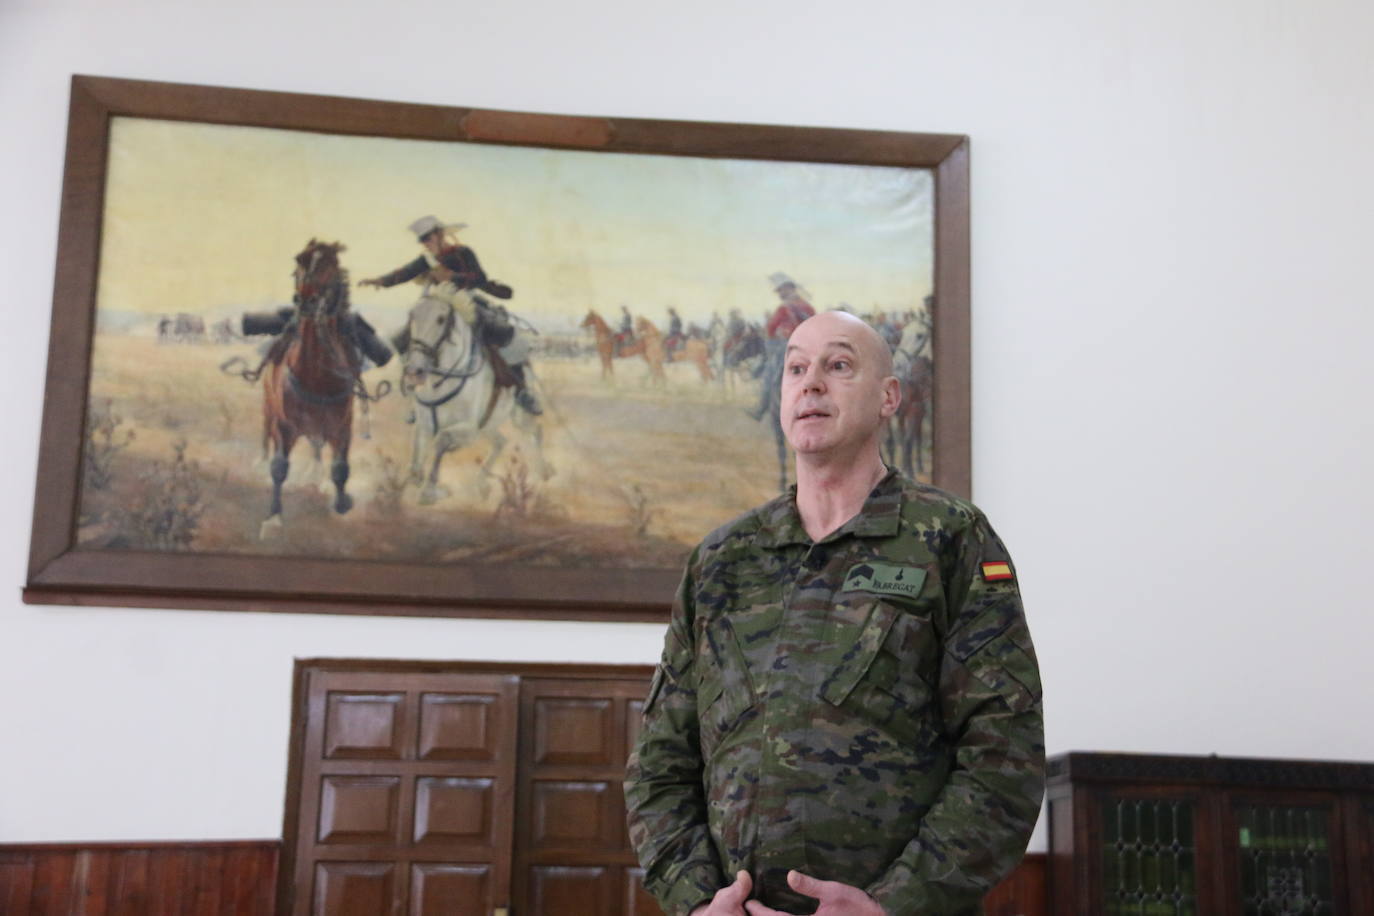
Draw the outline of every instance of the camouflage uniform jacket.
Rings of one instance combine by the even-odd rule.
[[[746,869],[755,878],[754,897],[788,913],[812,913],[815,901],[794,894],[784,883],[788,868],[863,888],[892,915],[981,913],[981,897],[1019,861],[1037,817],[1043,792],[1044,756],[1039,674],[1010,559],[982,513],[969,503],[889,470],[855,518],[815,544],[802,527],[792,494],[784,495],[713,532],[692,554],[675,601],[662,659],[646,699],[642,732],[629,762],[625,789],[631,840],[646,871],[646,885],[671,916],[688,913]]]

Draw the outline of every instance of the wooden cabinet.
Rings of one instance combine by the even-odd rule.
[[[626,832],[621,781],[652,671],[649,667],[505,665],[335,661],[298,661],[278,912],[295,916],[491,916],[505,911],[524,916],[656,916],[661,912],[645,892]]]
[[[1205,757],[1073,753],[1052,758],[1049,764],[1050,912],[1064,916],[1265,916],[1283,914],[1342,916],[1374,912],[1374,764]]]

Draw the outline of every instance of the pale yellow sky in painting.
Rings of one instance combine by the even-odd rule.
[[[97,309],[103,313],[199,313],[211,318],[290,302],[292,258],[312,236],[348,245],[342,259],[354,281],[396,268],[421,253],[406,225],[426,214],[469,225],[459,237],[476,251],[488,275],[515,288],[510,307],[550,331],[570,330],[593,307],[614,323],[621,303],[663,325],[670,304],[690,323],[736,307],[755,321],[777,303],[767,277],[780,270],[799,280],[819,309],[847,303],[859,310],[918,308],[932,286],[932,181],[927,170],[580,152],[365,137],[117,118],[112,125]],[[418,290],[410,285],[385,290],[354,289],[353,305],[385,330],[399,324]]]

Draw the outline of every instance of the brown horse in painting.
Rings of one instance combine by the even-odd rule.
[[[637,339],[625,345],[620,351],[616,353],[615,333],[608,324],[595,310],[590,310],[579,326],[591,331],[595,337],[597,350],[602,366],[602,380],[613,375],[613,359],[645,354],[643,339]]]
[[[695,364],[703,382],[711,381],[715,376],[710,366],[710,348],[707,341],[699,337],[685,337],[680,347],[669,353],[665,346],[665,339],[657,327],[648,318],[638,317],[635,324],[636,334],[643,342],[645,359],[649,363],[651,378],[660,383],[664,382],[663,363],[690,362]]]
[[[271,444],[272,454],[270,466],[273,488],[269,517],[263,524],[263,537],[281,526],[281,491],[288,474],[290,452],[299,438],[309,439],[318,456],[323,445],[328,444],[332,454],[331,478],[336,489],[334,511],[346,514],[354,503],[344,489],[349,476],[349,453],[355,384],[362,365],[346,334],[349,304],[347,273],[339,265],[338,256],[344,245],[313,240],[295,257],[295,315],[276,345],[264,378],[264,445]]]
[[[635,321],[635,333],[640,349],[649,368],[648,381],[657,386],[666,385],[666,376],[664,371],[665,353],[662,335],[654,324],[644,317],[637,317]]]

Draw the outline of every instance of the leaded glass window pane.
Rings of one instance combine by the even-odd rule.
[[[1328,846],[1329,812],[1324,808],[1265,806],[1241,806],[1236,809],[1243,914],[1250,916],[1325,916],[1334,912],[1332,863]]]
[[[1107,916],[1196,916],[1195,868],[1195,846],[1193,832],[1193,804],[1187,801],[1110,798],[1105,801],[1104,820],[1104,903]]]

